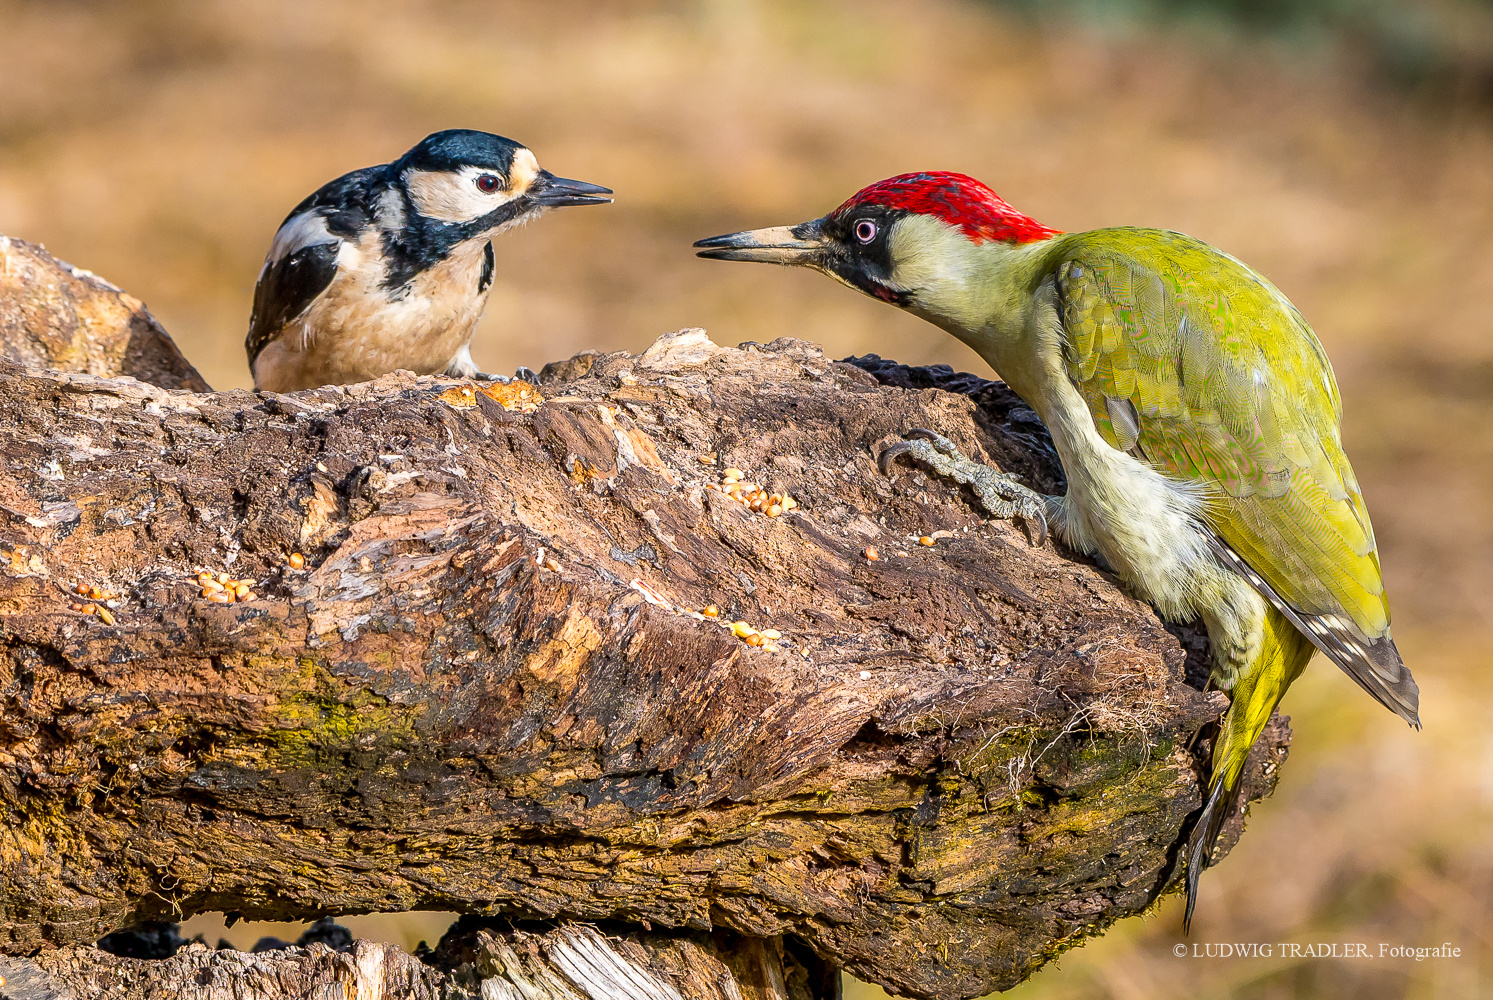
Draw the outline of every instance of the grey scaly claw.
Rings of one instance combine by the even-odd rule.
[[[513,381],[512,377],[499,374],[486,373],[478,371],[473,373],[470,377],[475,380],[503,383],[505,384]]]
[[[907,432],[903,440],[887,447],[878,455],[878,466],[884,475],[891,475],[892,464],[904,455],[940,475],[972,488],[982,507],[995,518],[1020,518],[1032,547],[1039,547],[1047,543],[1048,533],[1045,506],[1047,498],[1019,484],[1016,474],[1002,472],[966,458],[949,438],[925,428],[915,428]]]

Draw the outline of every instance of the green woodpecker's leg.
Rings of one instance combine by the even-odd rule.
[[[1230,695],[1230,705],[1222,717],[1213,743],[1208,798],[1189,835],[1186,853],[1187,902],[1183,930],[1187,933],[1196,903],[1200,875],[1209,863],[1222,825],[1232,813],[1239,797],[1241,776],[1250,750],[1290,685],[1305,668],[1316,647],[1275,608],[1266,606],[1259,622],[1260,635],[1228,636],[1230,622],[1208,621],[1210,637],[1214,637],[1215,673],[1219,686]],[[1245,662],[1239,662],[1242,654],[1250,654]]]
[[[890,446],[879,454],[878,463],[883,474],[890,475],[892,462],[905,455],[942,476],[972,488],[982,507],[994,518],[1018,518],[1024,523],[1031,545],[1040,546],[1047,540],[1049,517],[1058,522],[1062,516],[1061,499],[1040,494],[1016,483],[1017,476],[999,471],[965,457],[951,440],[931,430],[915,428],[905,434],[906,440]]]

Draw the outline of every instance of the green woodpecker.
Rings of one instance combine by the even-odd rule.
[[[1369,516],[1340,441],[1341,404],[1330,363],[1306,321],[1279,290],[1245,264],[1203,242],[1175,232],[1125,227],[1065,235],[1016,211],[985,185],[963,174],[930,172],[900,175],[867,187],[825,217],[797,225],[730,234],[696,242],[700,257],[807,266],[929,321],[969,344],[1039,414],[1049,428],[1069,483],[1065,497],[1042,496],[963,456],[942,436],[920,429],[882,453],[882,465],[903,454],[972,488],[994,516],[1022,518],[1039,545],[1050,527],[1066,544],[1101,560],[1170,621],[1202,619],[1211,639],[1213,684],[1231,696],[1213,743],[1208,794],[1187,839],[1187,928],[1196,903],[1197,884],[1225,819],[1235,809],[1246,756],[1289,686],[1318,648],[1375,698],[1418,729],[1418,689],[1390,637],[1390,616]]]

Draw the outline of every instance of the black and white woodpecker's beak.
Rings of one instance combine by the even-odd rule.
[[[541,170],[524,193],[533,204],[546,208],[603,204],[612,202],[612,189],[582,181],[557,177],[547,171]]]
[[[822,218],[789,227],[775,227],[728,234],[700,240],[693,244],[699,257],[709,259],[759,262],[825,268],[831,247],[822,230]]]

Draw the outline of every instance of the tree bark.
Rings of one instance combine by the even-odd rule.
[[[218,910],[271,920],[420,908],[548,921],[609,921],[638,930],[801,942],[824,962],[913,997],[965,998],[1014,985],[1068,946],[1147,906],[1175,880],[1177,847],[1200,797],[1190,738],[1220,707],[1196,688],[1203,651],[1197,631],[1169,629],[1092,564],[979,515],[960,490],[911,470],[893,479],[876,471],[875,453],[913,426],[937,428],[977,455],[1054,490],[1061,476],[1039,420],[1000,384],[870,359],[835,364],[803,340],[720,349],[698,331],[680,331],[638,355],[585,356],[548,368],[538,385],[489,386],[398,373],[364,384],[283,395],[169,390],[127,379],[0,366],[0,657],[0,949],[13,955],[93,941],[112,928]],[[712,488],[729,467],[799,506],[771,518]],[[1278,719],[1257,747],[1245,788],[1250,799],[1268,792],[1290,735]],[[201,568],[253,581],[249,599],[224,604],[202,595]],[[738,638],[733,620],[782,636]]]
[[[87,997],[143,997],[176,1000],[289,1000],[354,997],[358,1000],[761,1000],[813,1000],[838,994],[833,972],[811,954],[784,945],[782,939],[743,939],[731,934],[602,933],[590,925],[568,924],[541,932],[477,927],[449,935],[450,951],[425,962],[389,944],[355,940],[339,948],[318,942],[253,953],[189,944],[167,958],[123,958],[87,945],[45,952],[32,959],[0,956],[0,995],[17,1000],[72,1000]]]

